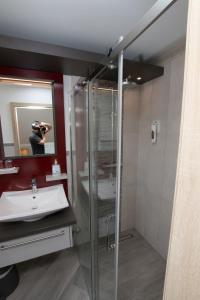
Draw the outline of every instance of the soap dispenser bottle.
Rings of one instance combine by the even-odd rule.
[[[61,171],[60,166],[57,161],[57,158],[56,160],[55,158],[54,163],[52,166],[52,174],[53,176],[57,176],[61,174]]]

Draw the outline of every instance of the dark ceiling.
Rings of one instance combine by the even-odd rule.
[[[33,69],[51,72],[60,72],[67,75],[71,75],[83,77],[90,77],[91,74],[95,74],[97,70],[101,70],[102,65],[97,63],[76,59],[45,54],[36,53],[28,51],[24,51],[15,49],[9,49],[0,47],[0,66],[14,67],[28,69]],[[163,67],[161,67],[141,62],[137,62],[129,60],[124,60],[124,73],[123,77],[125,78],[129,77],[130,80],[142,84],[159,76],[163,75],[164,71]],[[102,79],[114,81],[117,81],[117,69],[113,70],[107,69],[104,73]],[[137,80],[138,77],[141,77],[141,80]]]

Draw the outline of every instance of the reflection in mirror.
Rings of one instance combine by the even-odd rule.
[[[55,154],[54,114],[53,107],[53,86],[52,82],[20,79],[0,77],[0,95],[1,103],[0,101],[1,120],[4,156],[9,157]]]

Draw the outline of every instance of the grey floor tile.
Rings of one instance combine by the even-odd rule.
[[[162,298],[164,279],[166,265],[164,260],[145,240],[137,231],[133,230],[133,238],[126,239],[120,243],[119,252],[119,283],[118,300],[161,300]],[[99,300],[114,300],[114,284],[113,280],[114,276],[114,269],[113,267],[114,257],[113,253],[106,250],[99,252],[99,264],[100,286]]]
[[[88,245],[83,245],[82,250],[85,251],[88,261],[81,266],[75,249],[68,249],[54,254],[48,255],[19,264],[18,265],[20,276],[20,284],[13,294],[8,297],[8,300],[89,300],[88,291],[88,287],[90,279],[91,266],[88,259],[90,251]],[[119,295],[118,300],[161,300],[162,298],[165,270],[165,261],[145,240],[137,231],[133,230],[133,238],[127,239],[120,243],[119,252]],[[114,250],[108,250],[101,247],[98,252],[99,266],[99,300],[114,300],[114,281],[115,275],[114,254]]]
[[[68,289],[68,285],[70,287],[70,291],[72,290],[74,291],[76,287],[78,292],[82,291],[82,294],[88,294],[84,289],[84,281],[80,282],[80,277],[78,282],[82,284],[81,288],[75,285],[77,280],[77,273],[79,270],[80,266],[76,252],[74,249],[68,249],[56,253],[22,263],[23,264],[18,264],[18,266],[20,277],[20,283],[16,290],[8,298],[8,300],[59,300]],[[77,298],[70,298],[68,296],[67,300],[73,300]],[[71,283],[74,281],[74,284]],[[82,300],[83,298],[79,298]]]

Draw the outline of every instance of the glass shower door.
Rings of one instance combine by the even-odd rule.
[[[94,288],[93,288],[92,255],[93,255],[91,245],[91,203],[90,198],[89,175],[89,156],[88,125],[88,90],[87,85],[84,85],[77,83],[74,88],[73,94],[71,98],[70,108],[71,122],[71,150],[72,188],[73,209],[76,217],[77,223],[76,227],[74,229],[74,242],[77,249],[80,263],[79,277],[81,276],[84,278],[85,288],[89,293],[90,299],[94,299],[93,294]]]
[[[118,117],[118,69],[117,64],[106,67],[92,80],[88,83],[78,83],[75,87],[71,103],[71,112],[73,128],[72,132],[71,159],[73,179],[73,206],[77,221],[74,237],[76,246],[77,246],[82,273],[85,279],[91,300],[116,300],[117,291],[118,257],[119,205],[116,197],[117,185],[117,139]]]
[[[93,263],[96,293],[96,299],[101,300],[107,299],[114,300],[116,291],[116,273],[117,269],[116,264],[116,180],[117,128],[117,100],[118,96],[117,83],[117,68],[111,70],[107,67],[101,74],[89,83],[89,133],[90,155],[90,165],[91,209],[91,231],[93,243],[93,250],[95,254]]]

